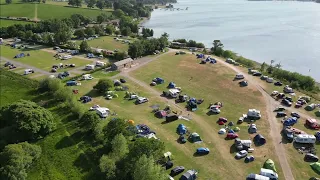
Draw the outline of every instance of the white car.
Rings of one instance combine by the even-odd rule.
[[[210,111],[214,113],[219,114],[221,111],[219,107],[221,106],[213,105],[211,106],[210,107]]]
[[[93,111],[97,109],[101,107],[99,105],[95,105],[89,108],[91,109],[88,110]]]
[[[24,74],[25,75],[27,75],[35,72],[34,71],[33,69],[25,69]]]
[[[240,159],[245,157],[249,154],[248,153],[246,150],[242,150],[237,153],[236,154],[235,158],[238,159]]]
[[[137,98],[136,103],[141,104],[149,101],[148,100],[148,99],[144,97],[138,97],[138,100]]]

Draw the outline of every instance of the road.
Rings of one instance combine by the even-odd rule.
[[[25,64],[24,64],[20,62],[5,58],[6,57],[0,57],[0,59],[4,61],[13,63],[16,66],[23,67],[27,69],[32,69],[36,72],[42,73],[40,74],[51,75],[55,73],[51,73],[47,71],[41,70],[43,69],[36,68],[36,67]]]

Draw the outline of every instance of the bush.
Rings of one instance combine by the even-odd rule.
[[[109,79],[105,78],[101,79],[100,78],[98,82],[93,88],[95,89],[101,93],[103,93],[110,90],[113,86],[113,81]]]

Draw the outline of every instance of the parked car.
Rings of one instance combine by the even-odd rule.
[[[318,162],[319,159],[318,156],[315,155],[311,153],[307,153],[304,158],[305,161],[310,162]]]
[[[283,93],[279,93],[277,96],[278,99],[281,99],[285,97],[285,94]]]
[[[174,168],[171,170],[170,176],[175,176],[183,172],[185,169],[183,166],[178,166]]]
[[[198,148],[196,151],[196,154],[199,155],[204,155],[209,154],[210,150],[208,148],[200,147],[202,148]]]
[[[234,133],[228,133],[226,137],[228,139],[234,139],[239,137],[238,134]]]
[[[293,102],[293,101],[292,97],[287,96],[286,98],[285,96],[285,99],[291,102]]]
[[[282,86],[284,84],[278,81],[273,84],[276,86]]]
[[[99,105],[95,105],[91,107],[88,109],[91,111],[97,110],[95,109],[99,108],[101,107]]]
[[[295,106],[295,108],[301,108],[302,106],[302,104],[298,103],[296,103]]]
[[[24,74],[25,75],[27,75],[35,72],[34,71],[33,69],[25,69]]]
[[[124,79],[120,79],[121,84],[122,83],[126,83],[126,80]]]
[[[235,158],[238,159],[240,159],[245,157],[249,154],[248,153],[246,150],[242,150],[237,153],[236,154]]]
[[[253,72],[253,76],[261,76],[263,74],[259,72],[255,72],[254,74]]]
[[[142,104],[143,103],[148,102],[148,98],[142,97],[138,97],[136,101],[137,104]]]
[[[260,76],[262,77],[259,79],[264,80],[268,79],[268,76]]]
[[[4,67],[9,67],[7,66],[13,65],[11,62],[6,62],[4,65]]]
[[[288,115],[284,112],[277,112],[276,117],[284,117]]]
[[[80,101],[83,101],[81,102],[86,103],[92,101],[92,98],[88,96],[82,96],[81,98],[80,96]]]
[[[292,104],[289,100],[283,99],[282,102],[283,104],[290,107]]]
[[[254,156],[250,155],[251,156],[247,156],[244,161],[247,163],[254,161],[255,157],[254,159]]]
[[[300,118],[300,115],[297,113],[296,112],[292,112],[291,115],[293,117]]]
[[[285,108],[280,106],[281,107],[278,107],[274,110],[275,112],[280,111],[285,111],[286,109]]]
[[[227,122],[227,119],[223,117],[220,117],[217,122],[219,125],[222,125]]]
[[[312,129],[318,130],[319,128],[320,130],[320,124],[318,123],[316,119],[307,119],[305,123],[306,125]]]
[[[283,134],[289,142],[292,142],[294,138],[294,133],[291,129],[290,127],[285,126],[283,130]]]

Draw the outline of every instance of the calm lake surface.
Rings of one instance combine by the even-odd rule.
[[[202,42],[208,47],[212,46],[211,44],[214,39],[220,39],[226,48],[232,50],[243,56],[257,61],[270,63],[270,59],[274,59],[277,63],[281,62],[282,68],[314,77],[319,83],[320,79],[320,3],[291,1],[257,1],[235,0],[179,0],[175,7],[189,10],[171,10],[158,9],[153,12],[150,20],[143,25],[146,27],[154,29],[156,38],[164,32],[170,33],[170,40],[180,38],[191,39]]]

